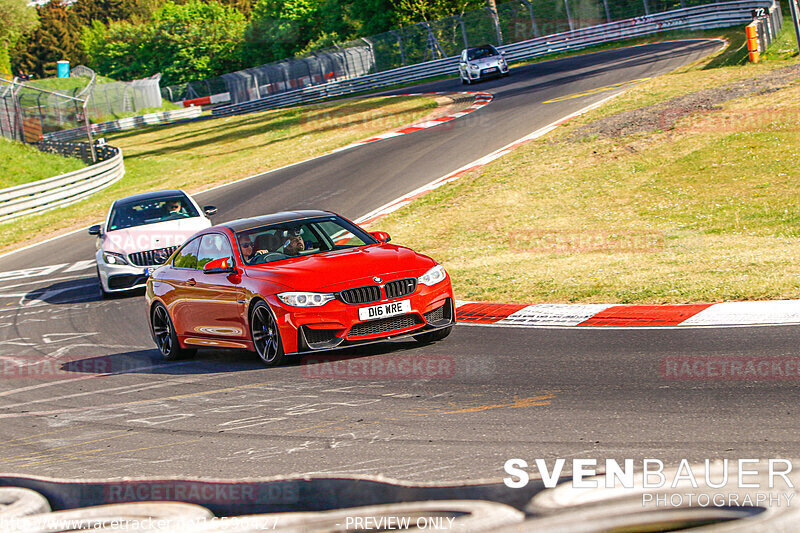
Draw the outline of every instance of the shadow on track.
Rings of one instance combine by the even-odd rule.
[[[227,349],[200,349],[195,357],[177,361],[164,361],[157,349],[128,351],[115,354],[77,359],[63,362],[60,366],[60,371],[90,374],[129,374],[182,375],[217,373],[228,373],[257,370],[268,371],[278,371],[282,369],[305,367],[339,361],[344,361],[375,356],[410,353],[409,349],[420,345],[413,341],[392,341],[342,350],[322,352],[293,357],[288,364],[278,367],[266,367],[253,352]]]
[[[25,294],[23,301],[32,302],[38,300],[49,304],[58,305],[82,303],[98,302],[103,300],[98,285],[96,276],[59,282],[45,287],[38,287]],[[116,293],[107,297],[113,299],[144,295],[144,288],[120,293]]]

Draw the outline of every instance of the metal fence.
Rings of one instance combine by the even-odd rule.
[[[236,104],[276,94],[379,73],[458,55],[461,49],[489,43],[501,47],[550,35],[555,35],[624,20],[636,19],[675,10],[717,4],[708,0],[514,0],[497,5],[497,12],[484,8],[438,20],[416,24],[341,44],[335,47],[317,50],[303,56],[224,75],[220,77],[164,88],[163,95],[174,102],[230,92],[231,103]]]
[[[20,82],[16,79],[12,80],[3,79],[0,85],[0,135],[15,140],[31,143],[39,141],[45,133],[60,130],[66,127],[79,127],[85,124],[83,108],[84,101],[80,97],[36,88]]]
[[[0,83],[0,135],[24,142],[36,142],[46,134],[72,128],[85,127],[88,121],[108,120],[147,108],[160,108],[163,104],[159,85],[160,75],[130,82],[96,83],[95,73],[87,67],[78,66],[71,70],[71,80],[79,79],[76,87],[67,90],[51,89],[34,81],[28,82],[5,79]]]
[[[740,0],[686,8],[547,35],[499,47],[509,62],[519,61],[554,53],[579,49],[602,43],[677,29],[706,29],[740,24],[744,25],[752,20],[752,9],[763,8],[768,14],[762,24],[771,41],[781,28],[782,18],[779,4],[773,0]],[[458,55],[347,80],[290,91],[248,102],[217,107],[211,113],[220,116],[247,113],[272,108],[311,102],[333,97],[365,91],[402,83],[408,83],[439,75],[457,75]]]
[[[150,77],[129,82],[115,82],[95,84],[88,96],[88,102],[87,109],[92,120],[112,119],[116,116],[137,112],[143,109],[161,108],[163,104],[160,87],[161,74],[156,74]]]

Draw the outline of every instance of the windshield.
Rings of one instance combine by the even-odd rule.
[[[110,231],[172,220],[177,220],[199,216],[195,207],[184,195],[173,195],[136,201],[116,202],[109,219],[109,225],[107,231]]]
[[[236,236],[242,261],[248,265],[263,264],[287,259],[293,257],[310,255],[378,243],[371,235],[354,225],[338,217],[325,217],[327,218],[310,219],[265,226],[236,233]]]
[[[469,50],[467,54],[468,56],[468,60],[476,60],[484,58],[498,55],[497,49],[490,45],[485,46]]]

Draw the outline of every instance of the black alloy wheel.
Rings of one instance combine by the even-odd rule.
[[[252,309],[250,320],[251,337],[255,350],[262,362],[268,366],[277,366],[282,364],[286,358],[277,324],[268,305],[263,300],[257,302]]]
[[[153,337],[164,360],[169,361],[176,360],[194,355],[197,349],[190,349],[182,348],[179,343],[176,332],[166,307],[162,303],[157,303],[153,308],[151,316],[151,329]]]

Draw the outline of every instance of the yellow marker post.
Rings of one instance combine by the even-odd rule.
[[[760,56],[757,23],[754,21],[746,26],[745,30],[746,30],[747,43],[749,54],[749,60],[753,63],[758,63],[760,60]]]

